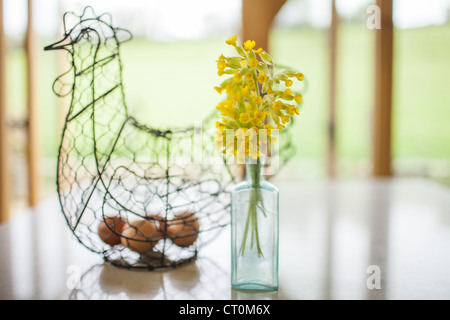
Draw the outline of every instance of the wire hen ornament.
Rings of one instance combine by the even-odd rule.
[[[121,44],[133,38],[129,31],[113,26],[111,15],[107,13],[97,16],[91,7],[86,7],[80,16],[70,11],[64,14],[64,37],[44,50],[66,50],[70,61],[70,68],[54,81],[53,90],[58,97],[71,96],[70,106],[66,116],[58,156],[57,189],[62,210],[68,225],[80,243],[90,250],[101,254],[108,263],[127,268],[143,268],[151,270],[174,267],[195,259],[199,249],[218,235],[221,229],[229,223],[230,190],[240,176],[236,166],[227,165],[215,150],[214,137],[210,132],[193,127],[180,130],[158,130],[141,123],[128,112],[122,79]],[[120,240],[116,243],[102,240],[98,232],[100,224],[105,224],[110,235]],[[283,154],[281,164],[288,160],[293,151],[290,139],[283,139],[286,143],[282,146]],[[148,234],[133,221],[154,224],[158,237]],[[112,218],[122,221],[132,232],[125,233],[118,229],[116,223],[111,224]],[[203,120],[202,128],[214,128],[215,114]],[[195,239],[185,246],[177,240],[190,237]],[[169,233],[170,225],[178,225],[179,234]],[[152,250],[139,250],[128,244],[133,243],[139,248],[146,244]]]

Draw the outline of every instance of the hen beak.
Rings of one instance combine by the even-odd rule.
[[[59,41],[45,47],[44,46],[44,50],[48,51],[50,50],[67,49],[66,47],[72,44],[72,42],[70,36],[67,34],[66,34],[63,39]]]

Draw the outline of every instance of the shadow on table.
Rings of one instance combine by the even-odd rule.
[[[163,271],[130,270],[116,267],[106,263],[95,265],[85,273],[82,276],[78,284],[77,288],[73,289],[69,296],[70,300],[136,299],[175,300],[222,299],[229,295],[229,287],[228,274],[211,260],[200,256],[197,261],[175,269]]]

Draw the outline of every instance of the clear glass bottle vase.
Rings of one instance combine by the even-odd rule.
[[[261,290],[278,290],[278,267],[279,237],[278,233],[279,215],[279,194],[277,188],[266,180],[264,176],[264,167],[260,158],[255,164],[247,160],[245,181],[237,185],[231,193],[231,249],[232,253],[231,266],[231,286],[236,289]]]

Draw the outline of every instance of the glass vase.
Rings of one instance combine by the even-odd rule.
[[[264,167],[262,162],[259,158],[256,163],[250,163],[247,159],[246,168],[246,179],[232,190],[231,197],[231,280],[232,287],[236,289],[261,290],[278,290],[278,259],[279,245],[278,241],[279,207],[279,194],[277,188],[266,180],[264,176]]]

